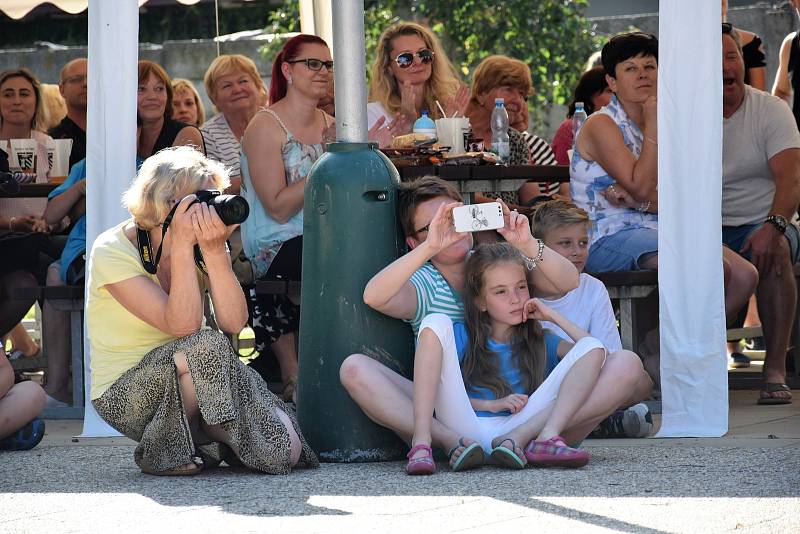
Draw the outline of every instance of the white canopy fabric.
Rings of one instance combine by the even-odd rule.
[[[89,5],[89,0],[3,0],[0,3],[0,10],[13,19],[21,19],[37,6],[46,3],[52,4],[62,10],[72,14],[76,14],[86,10]],[[175,0],[182,4],[189,5],[197,4],[200,0]],[[123,3],[123,0],[106,0],[112,7]],[[139,7],[148,1],[146,0],[137,0]]]
[[[88,59],[90,65],[88,87],[89,102],[87,124],[87,205],[92,207],[87,212],[87,253],[99,234],[130,217],[121,204],[121,197],[134,176],[136,143],[136,112],[138,73],[138,6],[135,0],[116,1],[90,0],[89,18]],[[85,393],[85,409],[83,437],[96,437],[120,435],[98,416],[91,404],[91,358],[88,335],[92,332],[87,332],[84,345]]]
[[[658,143],[659,209],[659,287],[661,348],[662,424],[658,437],[721,436],[727,432],[728,417],[727,370],[721,241],[722,80],[721,69],[721,37],[719,3],[709,1],[693,3],[690,10],[683,0],[662,0],[659,5]]]

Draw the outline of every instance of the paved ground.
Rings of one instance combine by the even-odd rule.
[[[34,451],[0,454],[0,533],[196,531],[200,532],[395,532],[402,533],[562,531],[675,532],[800,532],[800,406],[754,407],[754,392],[738,392],[732,399],[730,435],[720,439],[624,440],[586,441],[593,462],[580,471],[529,469],[514,473],[490,466],[460,475],[449,472],[443,464],[435,477],[405,477],[402,463],[325,464],[318,470],[299,470],[286,477],[272,477],[229,468],[212,470],[191,478],[162,478],[142,475],[132,461],[132,442],[125,439],[72,440],[80,430],[79,422],[48,421],[48,436]]]

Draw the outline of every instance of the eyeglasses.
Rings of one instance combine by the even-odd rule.
[[[332,72],[334,67],[334,60],[325,61],[317,59],[311,58],[306,59],[300,59],[288,61],[286,62],[290,64],[300,63],[304,63],[309,70],[316,71],[320,71],[324,65],[328,72]]]
[[[80,84],[86,82],[88,76],[84,75],[76,75],[65,79],[66,84],[67,83],[74,84]]]
[[[423,49],[415,53],[407,52],[399,54],[395,59],[396,64],[403,69],[409,68],[412,64],[415,56],[419,58],[421,64],[430,64],[434,58],[434,52],[428,49]]]
[[[723,35],[724,34],[729,34],[732,32],[733,28],[732,24],[727,22],[723,22],[721,25]]]

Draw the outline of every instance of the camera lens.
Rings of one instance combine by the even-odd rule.
[[[219,216],[225,225],[241,224],[246,220],[249,214],[249,205],[246,199],[237,195],[219,195],[209,200],[209,205],[214,205]]]

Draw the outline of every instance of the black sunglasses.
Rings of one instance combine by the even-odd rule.
[[[285,61],[290,64],[300,63],[304,63],[309,70],[316,71],[320,71],[323,66],[330,72],[334,71],[333,70],[334,64],[334,60],[325,61],[317,59],[312,58],[300,59],[288,61]]]
[[[428,49],[423,49],[415,53],[407,52],[399,54],[395,59],[396,64],[402,69],[409,68],[413,63],[414,57],[417,56],[422,64],[430,64],[433,60],[434,56],[434,52]]]

